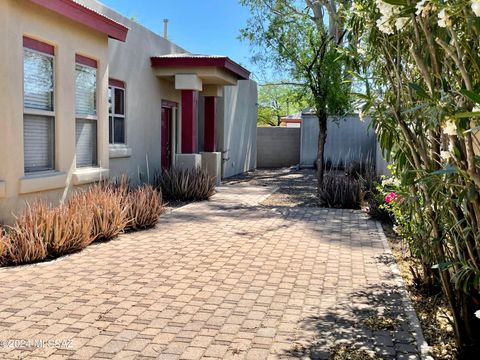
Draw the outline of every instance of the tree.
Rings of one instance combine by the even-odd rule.
[[[308,106],[302,93],[297,86],[280,84],[265,84],[260,86],[258,100],[258,124],[274,126],[280,126],[280,122],[281,118],[290,114],[297,113],[301,111]]]
[[[287,73],[292,80],[301,84],[301,89],[309,106],[315,111],[319,122],[319,130],[317,161],[317,177],[319,190],[323,185],[324,169],[324,149],[327,136],[327,119],[329,115],[341,115],[350,109],[349,95],[350,87],[347,81],[345,61],[341,51],[344,41],[343,21],[345,10],[345,6],[337,6],[337,2],[347,6],[350,1],[312,0],[239,0],[242,4],[249,7],[252,15],[245,28],[241,30],[241,37],[249,41],[252,45],[260,50],[256,57],[268,62],[276,69]]]

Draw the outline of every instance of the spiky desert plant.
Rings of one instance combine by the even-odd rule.
[[[17,217],[14,225],[9,233],[9,247],[8,251],[10,260],[15,264],[29,263],[43,260],[47,258],[48,254],[48,244],[46,240],[52,224],[52,218],[49,206],[44,201],[35,201],[32,205],[28,204],[22,214]]]
[[[90,244],[93,240],[91,233],[93,214],[85,208],[81,209],[76,209],[72,207],[64,206],[60,206],[50,210],[51,222],[51,228],[47,229],[47,236],[48,252],[53,255],[60,255],[75,252],[81,250]]]
[[[330,175],[325,176],[323,185],[318,194],[321,205],[326,207],[352,209],[359,209],[361,202],[361,189],[359,181],[345,176],[337,176],[328,174]]]
[[[108,240],[117,236],[124,230],[127,223],[127,211],[122,203],[122,197],[112,186],[103,184],[98,184],[91,186],[86,192],[79,192],[73,195],[66,205],[73,210],[72,211],[81,213],[88,212],[92,213],[91,232],[92,241],[103,240]]]
[[[9,240],[5,234],[4,229],[0,227],[0,266],[4,265],[9,262],[8,261],[8,245]]]
[[[125,200],[125,206],[127,210],[127,218],[128,220],[126,228],[134,230],[143,229],[155,226],[161,214],[163,213],[164,209],[161,192],[157,191],[150,185],[144,185],[134,190],[126,193]]]
[[[208,200],[215,192],[216,179],[214,176],[210,176],[207,172],[199,168],[191,169],[184,169],[172,168],[172,169],[162,171],[156,178],[157,187],[161,190],[164,197],[171,200],[190,201]]]

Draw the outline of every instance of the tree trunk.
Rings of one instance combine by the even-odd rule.
[[[317,115],[319,123],[319,129],[318,144],[316,166],[317,164],[317,169],[318,193],[322,189],[325,169],[324,152],[325,145],[327,136],[327,114],[321,110]]]

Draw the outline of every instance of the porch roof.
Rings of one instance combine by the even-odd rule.
[[[194,54],[188,53],[177,53],[151,57],[151,64],[153,68],[160,69],[168,69],[166,68],[175,69],[175,72],[188,72],[194,70],[200,70],[200,72],[209,72],[205,70],[220,70],[221,72],[225,72],[230,76],[237,80],[247,80],[250,76],[250,72],[246,69],[226,56]],[[172,71],[165,70],[164,72],[165,76],[174,75]],[[199,77],[203,77],[200,73]],[[208,78],[210,76],[204,76]]]
[[[111,38],[124,42],[125,41],[129,30],[126,26],[80,3],[74,0],[29,0],[32,2],[68,18],[107,35]]]

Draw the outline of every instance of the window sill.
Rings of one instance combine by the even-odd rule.
[[[29,174],[20,179],[20,194],[25,194],[57,189],[66,187],[67,174],[55,171],[47,171],[43,172]]]
[[[6,188],[5,183],[4,181],[0,181],[0,198],[4,198],[6,195]]]
[[[96,168],[91,167],[87,168],[79,168],[73,173],[72,180],[73,185],[81,185],[96,182],[108,178],[109,174],[109,170],[102,168]]]
[[[110,144],[109,147],[109,156],[111,159],[116,158],[124,158],[131,157],[132,155],[132,149],[126,145],[122,144]]]

